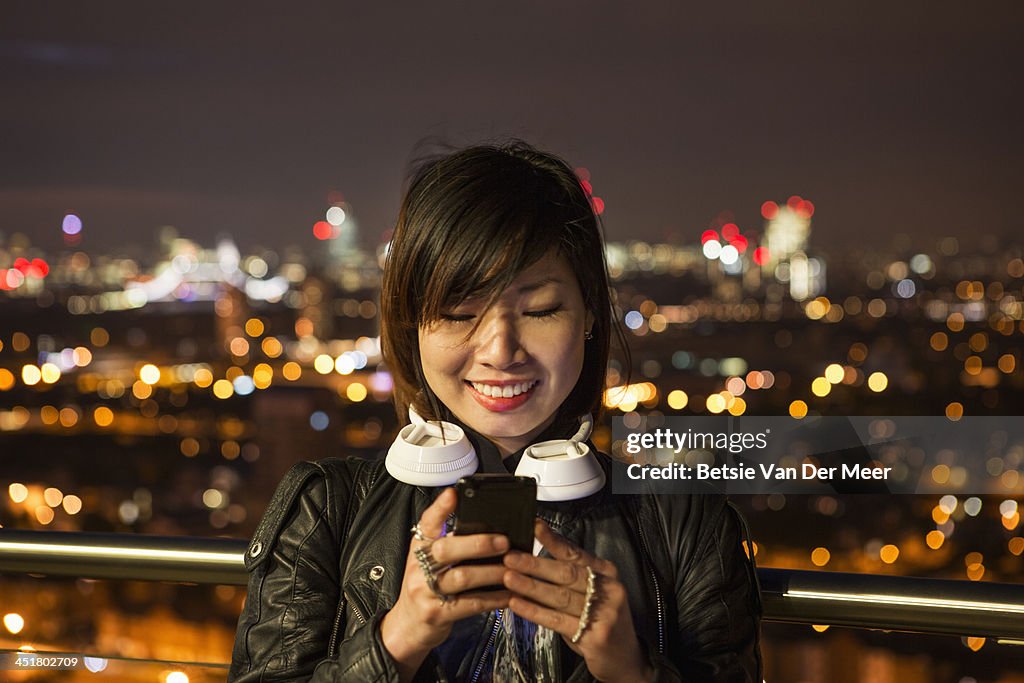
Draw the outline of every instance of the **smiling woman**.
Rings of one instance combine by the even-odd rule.
[[[580,181],[564,161],[519,142],[507,145],[472,147],[429,160],[415,172],[406,190],[386,264],[381,294],[382,346],[395,382],[395,403],[400,419],[410,418],[383,462],[333,457],[293,466],[271,501],[248,552],[249,594],[239,622],[229,681],[710,681],[760,681],[759,606],[754,570],[741,548],[742,521],[722,497],[613,495],[608,462],[588,440],[591,425],[599,416],[614,322],[599,223]],[[524,472],[523,464],[538,474],[534,553],[511,548],[508,536],[492,533],[446,534],[457,500],[451,485],[463,474]],[[547,479],[542,461],[586,473],[580,480]]]
[[[439,320],[424,322],[419,329],[420,364],[428,387],[453,416],[488,437],[504,455],[525,447],[552,422],[578,380],[584,361],[584,341],[594,320],[587,309],[574,275],[566,259],[553,250],[519,274],[492,303],[479,296],[442,312]]]

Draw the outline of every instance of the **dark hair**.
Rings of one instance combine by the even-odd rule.
[[[394,398],[400,421],[404,421],[409,404],[427,419],[450,419],[450,413],[429,388],[420,363],[418,327],[439,320],[442,311],[470,297],[483,297],[490,305],[518,274],[554,249],[567,260],[577,278],[584,304],[593,317],[592,338],[586,342],[582,373],[561,409],[557,419],[600,412],[612,331],[625,340],[613,317],[601,230],[588,195],[572,168],[559,158],[516,139],[505,144],[473,146],[421,161],[410,175],[386,259],[381,290],[381,339],[383,355],[394,379]]]

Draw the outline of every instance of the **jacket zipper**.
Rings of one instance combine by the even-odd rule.
[[[343,597],[350,603],[354,613],[361,624],[366,624],[367,622],[366,618],[363,615],[356,601],[353,600],[348,594],[343,592]]]
[[[471,683],[476,683],[482,671],[482,669],[490,652],[499,629],[501,627],[503,612],[502,610],[496,610],[496,616],[494,626],[492,629],[485,647],[478,662],[471,679]]]
[[[335,653],[335,648],[341,619],[343,615],[345,606],[348,601],[346,597],[343,594],[342,599],[339,603],[335,618],[328,650],[328,657],[334,658]]]
[[[654,587],[657,607],[658,623],[658,650],[660,654],[664,654],[664,628],[663,624],[664,618],[662,597],[659,583],[653,568],[650,566],[653,561],[649,548],[643,524],[638,524],[638,528],[641,541],[646,556],[648,560],[649,571]]]

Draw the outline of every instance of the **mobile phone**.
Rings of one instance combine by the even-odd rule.
[[[511,548],[532,554],[534,542],[534,521],[536,514],[536,482],[535,478],[501,474],[477,474],[457,480],[456,484],[457,500],[455,526],[453,532],[460,535],[479,533],[494,533],[507,535]]]

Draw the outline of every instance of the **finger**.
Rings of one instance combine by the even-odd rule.
[[[571,638],[575,633],[579,623],[579,618],[538,604],[526,598],[513,594],[509,601],[509,606],[515,614],[537,624],[548,628],[567,638]]]
[[[457,498],[454,488],[449,487],[444,490],[422,514],[419,521],[420,528],[425,535],[431,538],[440,537],[449,514],[454,514]]]
[[[431,544],[431,553],[437,563],[441,565],[451,565],[469,559],[493,557],[506,553],[510,546],[508,538],[500,534],[472,534],[463,536],[452,535],[441,538]]]
[[[518,596],[527,598],[540,605],[577,617],[582,613],[585,601],[585,595],[566,586],[548,583],[514,571],[507,571],[504,575],[504,585]]]
[[[546,522],[538,518],[535,524],[535,534],[537,538],[553,558],[583,566],[590,566],[596,573],[613,578],[618,578],[617,567],[611,562],[598,557],[572,543],[556,532],[552,530]]]
[[[550,583],[566,587],[574,591],[585,592],[588,578],[585,566],[564,560],[538,557],[517,551],[509,551],[503,559],[504,565],[513,570]]]
[[[509,606],[509,602],[512,595],[510,591],[504,590],[491,590],[489,591],[478,591],[463,593],[453,597],[441,605],[446,616],[452,622],[481,613],[504,608]]]
[[[552,530],[546,522],[539,518],[535,522],[535,536],[554,558],[566,561],[577,562],[583,559],[584,551],[570,542],[558,533]]]
[[[447,595],[454,595],[489,586],[501,586],[506,569],[501,565],[460,565],[441,572],[437,582],[438,590]]]

